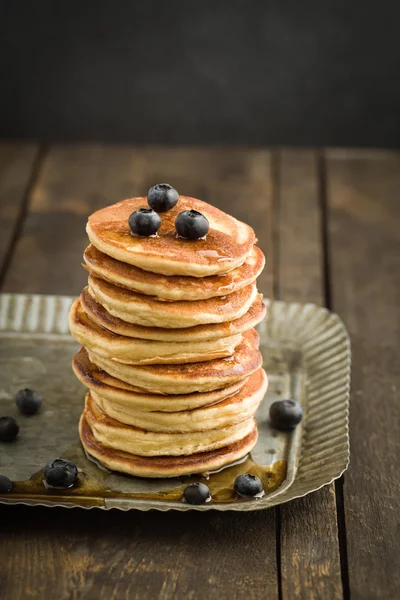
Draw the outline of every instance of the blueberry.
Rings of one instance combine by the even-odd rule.
[[[177,217],[175,223],[176,230],[179,236],[188,239],[198,239],[204,237],[207,233],[209,229],[209,223],[206,217],[201,213],[195,210],[187,210],[180,213]]]
[[[194,483],[187,486],[184,490],[184,498],[187,503],[194,505],[199,504],[203,504],[211,499],[211,495],[210,490],[206,484],[200,483]]]
[[[165,212],[174,207],[178,201],[179,195],[176,189],[169,185],[170,184],[158,184],[149,189],[148,196],[148,203],[151,208],[158,212]]]
[[[14,418],[7,416],[3,416],[5,417],[0,417],[0,441],[6,442],[10,442],[14,440],[17,436],[19,431],[19,426],[17,422]]]
[[[132,233],[139,236],[143,236],[147,237],[156,234],[161,225],[161,219],[159,215],[152,209],[141,208],[131,214],[129,218],[129,225]]]
[[[293,400],[281,400],[273,403],[270,407],[270,420],[273,427],[280,430],[293,430],[301,420],[303,415],[303,410],[300,404]]]
[[[73,463],[60,459],[48,462],[44,470],[44,476],[46,483],[53,487],[66,489],[72,487],[76,482],[78,474],[78,469]]]
[[[10,479],[5,476],[1,475],[0,476],[0,494],[8,493],[11,492],[12,488],[12,483]]]
[[[257,496],[261,497],[264,491],[263,486],[261,480],[257,476],[250,474],[246,473],[238,476],[235,480],[234,485],[236,491],[240,496],[247,497],[253,497]]]
[[[42,396],[38,392],[28,389],[24,389],[17,392],[16,397],[16,402],[17,406],[21,413],[28,415],[32,415],[36,413],[39,409],[41,405],[42,401]]]

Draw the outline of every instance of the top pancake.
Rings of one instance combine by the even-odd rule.
[[[181,275],[197,277],[203,277],[227,272],[241,265],[249,254],[256,239],[253,229],[235,218],[200,200],[181,195],[175,207],[161,214],[162,224],[155,237],[140,237],[131,234],[128,222],[130,214],[140,208],[148,207],[147,198],[139,197],[126,200],[93,213],[88,219],[87,232],[91,243],[100,251],[115,259],[151,272],[167,275]],[[175,220],[179,213],[189,209],[197,210],[206,216],[211,226],[205,239],[193,240],[186,240],[178,237],[175,228]]]
[[[115,285],[158,298],[171,301],[193,300],[201,300],[233,293],[255,281],[264,268],[265,260],[263,253],[258,247],[254,246],[243,264],[227,273],[201,278],[186,276],[167,276],[146,271],[129,264],[123,263],[108,256],[101,252],[91,244],[84,252],[85,265],[90,273]]]

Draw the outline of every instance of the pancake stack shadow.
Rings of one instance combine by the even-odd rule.
[[[221,468],[246,456],[257,442],[257,428],[254,415],[267,390],[267,377],[263,370],[258,335],[254,328],[265,316],[265,307],[256,286],[256,279],[264,267],[264,258],[251,228],[200,200],[180,196],[178,206],[162,215],[163,221],[157,237],[140,238],[131,235],[128,223],[129,214],[146,204],[146,198],[134,198],[100,210],[89,218],[87,230],[91,242],[84,254],[85,268],[89,271],[88,285],[74,303],[70,313],[70,331],[82,347],[73,360],[74,373],[88,389],[80,425],[81,441],[88,454],[110,469],[142,477],[169,477],[207,472]],[[211,224],[206,239],[192,240],[178,239],[172,225],[177,214],[184,209],[195,209],[205,214]]]

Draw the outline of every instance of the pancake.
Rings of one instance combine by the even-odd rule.
[[[205,431],[209,429],[222,428],[244,421],[254,415],[266,392],[268,383],[265,372],[261,369],[249,377],[247,381],[236,394],[214,404],[196,409],[176,412],[152,411],[141,412],[134,407],[108,400],[92,390],[90,393],[97,406],[108,416],[122,423],[154,432],[190,432]],[[168,404],[167,398],[164,402]]]
[[[255,424],[252,431],[244,438],[236,442],[210,452],[198,453],[186,456],[170,456],[146,457],[135,455],[122,451],[113,450],[97,442],[87,422],[84,412],[80,420],[79,431],[82,444],[87,453],[109,469],[135,476],[150,478],[166,478],[203,473],[216,470],[233,463],[246,456],[253,448],[257,441],[258,434]]]
[[[161,215],[162,223],[155,237],[139,237],[131,234],[128,222],[130,214],[140,208],[148,207],[147,197],[132,198],[102,209],[92,214],[89,218],[87,226],[87,233],[92,244],[103,253],[124,263],[130,264],[147,271],[168,275],[179,275],[201,277],[227,272],[243,264],[256,241],[253,229],[235,218],[200,200],[180,195],[177,205]],[[175,220],[180,212],[189,209],[193,209],[205,214],[210,224],[210,228],[205,239],[193,240],[185,240],[177,236],[175,228]]]
[[[242,317],[228,322],[196,326],[188,328],[172,329],[148,327],[128,323],[108,313],[106,309],[94,299],[86,287],[80,297],[82,307],[89,317],[100,326],[116,334],[127,337],[162,341],[181,342],[200,340],[210,340],[240,334],[255,327],[264,318],[266,311],[266,306],[262,299],[262,295],[258,294],[250,308]]]
[[[139,366],[127,365],[106,359],[92,352],[88,351],[90,361],[105,371],[110,375],[127,383],[140,387],[157,394],[187,394],[195,392],[207,392],[228,386],[249,376],[262,366],[262,356],[258,349],[259,337],[255,330],[251,330],[243,334],[243,339],[231,357],[204,362],[181,365],[161,365]]]
[[[125,425],[109,417],[96,405],[89,391],[86,397],[84,414],[96,441],[103,445],[116,450],[121,450],[138,456],[183,456],[217,449],[235,442],[247,436],[254,429],[255,420],[251,417],[244,421],[225,427],[216,428],[210,430],[185,433],[161,433],[144,430],[137,427]]]
[[[255,283],[226,296],[192,302],[188,301],[173,302],[163,301],[116,286],[98,278],[90,275],[88,280],[89,286],[89,291],[95,299],[99,303],[112,315],[126,322],[142,326],[146,326],[175,329],[186,328],[203,324],[228,322],[240,318],[245,314],[256,299],[258,293]]]
[[[117,335],[97,325],[84,311],[78,298],[72,306],[69,315],[69,326],[71,333],[76,340],[91,351],[107,359],[127,364],[176,364],[205,361],[223,357],[231,356],[242,338],[241,334],[212,340],[192,341],[189,335],[186,342],[167,342],[152,340],[145,340]]]
[[[263,253],[258,247],[254,246],[242,265],[226,273],[202,278],[179,276],[166,276],[145,271],[134,266],[116,260],[99,251],[95,246],[89,244],[84,253],[85,266],[90,273],[115,285],[126,288],[139,293],[170,301],[192,300],[201,300],[224,295],[237,291],[255,281],[264,268],[265,260]]]
[[[182,395],[171,395],[151,394],[147,391],[119,380],[111,376],[91,363],[86,350],[82,347],[74,358],[72,364],[74,372],[78,379],[90,390],[101,395],[103,399],[119,406],[124,410],[135,410],[139,412],[152,411],[160,411],[169,412],[191,410],[216,403],[236,393],[245,383],[248,379],[244,379],[226,387],[205,393],[198,392]]]

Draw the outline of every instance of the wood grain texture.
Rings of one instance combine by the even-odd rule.
[[[278,597],[275,520],[273,511],[249,513],[158,513],[49,510],[2,506],[0,510],[0,578],[4,600],[44,599],[115,600],[188,598],[193,599],[273,599]],[[81,254],[86,242],[85,225],[88,213],[101,206],[131,195],[145,194],[150,185],[167,180],[182,193],[198,196],[247,221],[255,227],[265,251],[271,255],[271,183],[270,154],[266,151],[207,149],[120,148],[93,146],[66,146],[50,149],[32,198],[31,207],[6,280],[6,290],[19,292],[78,293],[85,281],[85,272],[80,268]],[[272,293],[272,263],[268,262],[262,284],[263,292]]]
[[[316,152],[300,150],[287,151],[278,152],[277,228],[277,290],[280,298],[287,301],[311,302],[324,305],[324,284],[321,204],[319,198],[318,165]],[[305,497],[277,508],[280,519],[281,575],[282,599],[342,599],[342,589],[336,513],[335,488],[331,485]]]
[[[351,461],[344,485],[344,497],[351,598],[355,600],[399,598],[400,584],[400,482],[398,460],[400,453],[400,429],[399,408],[400,372],[398,355],[400,335],[400,199],[400,158],[398,153],[381,153],[334,151],[327,153],[328,202],[329,206],[329,242],[333,307],[343,317],[351,336],[353,360],[350,418]]]
[[[33,170],[34,165],[38,152],[38,147],[36,144],[14,143],[0,142],[0,271],[9,251],[14,235],[16,226],[19,219]]]
[[[0,579],[2,583],[2,599],[14,600],[58,598],[62,599],[97,600],[123,599],[132,600],[190,598],[221,598],[227,600],[246,597],[252,600],[275,597],[275,583],[274,556],[270,560],[268,552],[271,540],[275,545],[274,528],[268,529],[268,513],[242,514],[231,515],[212,513],[149,513],[110,511],[111,512],[36,508],[8,507],[2,510]]]
[[[36,185],[31,194],[29,209],[18,244],[5,280],[4,291],[15,292],[39,293],[78,294],[88,276],[80,266],[84,249],[87,244],[85,229],[88,214],[96,209],[129,195],[135,184],[131,174],[132,152],[128,147],[105,147],[97,145],[67,145],[52,147],[45,157]]]

